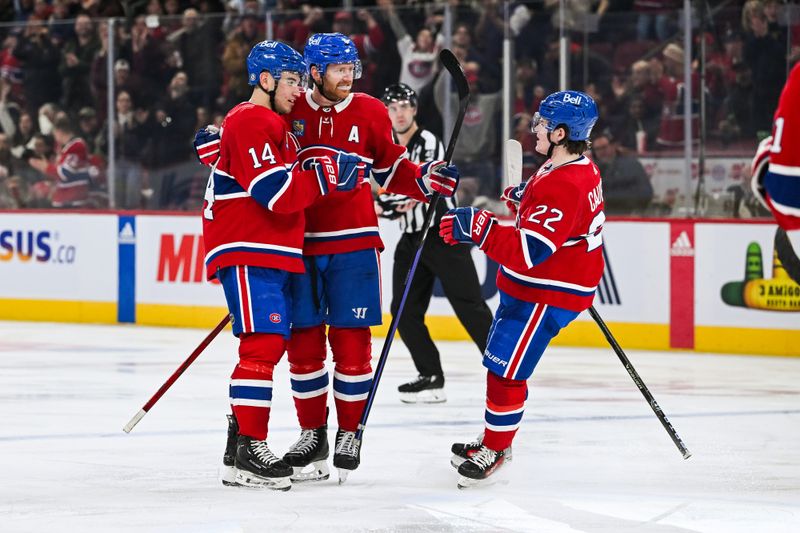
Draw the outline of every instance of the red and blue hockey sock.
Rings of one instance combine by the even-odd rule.
[[[372,382],[371,355],[371,336],[369,328],[340,328],[331,326],[329,330],[329,338],[335,364],[333,387],[338,423],[340,429],[353,432],[357,429]]]
[[[316,429],[326,424],[326,412],[329,381],[329,376],[324,363],[326,356],[326,341],[324,324],[314,327],[293,329],[290,337],[288,348],[291,384],[294,401],[300,426],[304,429]]]
[[[239,426],[239,434],[248,436],[258,440],[266,440],[272,399],[272,380],[274,367],[280,359],[285,349],[285,341],[282,335],[254,333],[240,335],[239,355],[240,359],[231,376],[229,392],[231,406]]]
[[[527,394],[527,382],[523,380],[513,380],[501,377],[489,371],[487,375],[487,388],[485,418],[485,429],[483,444],[494,451],[502,451],[510,446],[519,427],[524,411]]]

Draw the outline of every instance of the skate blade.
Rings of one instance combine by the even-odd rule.
[[[466,459],[458,455],[454,454],[451,457],[450,462],[451,466],[453,466],[456,470],[459,468],[462,463],[466,461]]]
[[[291,481],[296,483],[320,481],[329,479],[330,474],[326,459],[310,463],[304,467],[293,467],[294,472],[291,477]]]
[[[287,491],[291,489],[291,480],[290,476],[277,478],[265,478],[246,471],[238,470],[236,475],[235,482],[237,485],[250,488],[263,489],[270,489],[274,490]]]
[[[220,471],[220,478],[223,485],[228,486],[238,486],[236,479],[237,471],[235,467],[223,465]]]
[[[443,390],[427,390],[415,393],[405,393],[403,392],[399,393],[401,402],[408,404],[425,403],[442,403],[446,402],[446,396]]]
[[[349,474],[351,471],[346,469],[340,468],[338,468],[339,485],[341,485],[345,483],[347,479]]]
[[[483,488],[487,488],[496,485],[506,485],[509,483],[509,479],[495,477],[496,473],[489,477],[481,480],[469,478],[461,475],[457,484],[458,490],[464,490],[474,488],[478,489]]]

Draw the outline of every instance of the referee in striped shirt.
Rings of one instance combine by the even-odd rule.
[[[455,197],[440,201],[415,274],[398,327],[400,335],[410,352],[419,375],[417,379],[404,384],[398,388],[402,402],[410,403],[437,403],[445,401],[444,378],[439,353],[424,322],[424,317],[433,293],[434,280],[438,278],[458,318],[482,354],[485,350],[492,314],[482,297],[480,284],[469,247],[453,247],[446,245],[438,234],[437,226],[443,214],[454,206]],[[393,298],[390,311],[394,315],[399,307],[404,281],[413,261],[422,232],[427,206],[403,195],[379,193],[376,208],[380,217],[399,220],[402,234],[395,251],[393,273]],[[387,87],[381,99],[387,107],[392,124],[395,140],[407,149],[409,159],[414,162],[444,159],[444,145],[433,133],[418,126],[415,119],[417,108],[417,94],[408,85],[400,83]]]

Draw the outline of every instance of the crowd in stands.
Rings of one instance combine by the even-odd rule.
[[[353,10],[332,9],[331,3],[285,0],[12,0],[0,6],[0,208],[52,207],[60,173],[85,176],[88,195],[67,207],[107,207],[108,130],[112,121],[117,208],[195,210],[201,205],[207,175],[194,159],[191,143],[195,129],[209,123],[219,124],[229,108],[249,97],[244,60],[251,47],[266,37],[268,20],[272,35],[301,51],[311,33],[334,31],[352,36],[365,68],[354,89],[378,96],[390,83],[405,82],[419,93],[418,123],[447,138],[442,121],[450,102],[440,88],[449,81],[439,73],[437,53],[444,44],[444,4],[404,0],[355,1]],[[772,114],[789,67],[800,55],[800,20],[778,0],[696,2],[692,55],[685,54],[680,24],[681,0],[567,0],[563,23],[568,35],[569,86],[588,92],[598,101],[601,119],[595,129],[621,156],[682,154],[684,63],[691,63],[693,139],[700,137],[700,95],[704,90],[705,138],[708,147],[748,154],[771,128]],[[528,124],[542,97],[559,88],[558,0],[519,2],[449,0],[452,19],[451,48],[462,62],[472,90],[472,99],[454,159],[465,177],[461,200],[468,204],[480,197],[496,198],[500,190],[503,37],[506,6],[515,64],[512,74],[513,135],[525,145],[526,173],[539,165]],[[85,144],[66,154],[56,123]],[[115,112],[109,118],[106,93],[113,83]],[[113,61],[109,63],[109,41],[113,42]]]

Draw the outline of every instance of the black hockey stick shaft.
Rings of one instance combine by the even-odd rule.
[[[597,324],[638,388],[681,453],[684,459],[691,457],[691,453],[685,445],[669,421],[643,381],[595,308],[591,305],[589,312],[591,316]]]
[[[356,439],[360,442],[369,416],[386,362],[405,304],[416,269],[419,262],[425,241],[441,195],[436,191],[431,198],[423,224],[423,231],[411,266],[404,282],[402,297],[397,311],[392,318],[379,358],[374,371],[372,385],[368,395],[356,435]],[[450,50],[444,49],[439,53],[439,58],[442,64],[452,77],[456,85],[459,101],[459,109],[448,144],[445,155],[446,163],[450,163],[464,118],[469,100],[469,86],[462,68],[457,59]]]
[[[774,248],[784,269],[791,279],[800,285],[800,259],[797,254],[797,251],[793,250],[792,244],[785,230],[781,228],[778,228],[775,235],[774,242]]]
[[[231,318],[230,314],[226,314],[222,321],[217,325],[195,349],[189,356],[162,385],[144,406],[137,412],[123,429],[128,434],[144,416],[177,380],[184,372],[197,358],[229,322]]]

